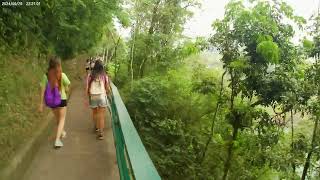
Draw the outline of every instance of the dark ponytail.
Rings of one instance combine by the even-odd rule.
[[[101,60],[97,60],[96,62],[95,60],[95,63],[91,73],[91,77],[94,81],[97,77],[98,78],[100,77],[98,76],[105,75],[104,68]]]
[[[106,76],[106,74],[104,70],[103,64],[101,60],[96,60],[93,68],[90,75],[89,86],[88,90],[90,89],[91,85],[92,82],[98,78],[103,78],[101,77]]]

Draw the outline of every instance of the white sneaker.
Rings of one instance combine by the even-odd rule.
[[[67,134],[66,131],[63,131],[61,135],[61,138],[66,138]]]
[[[61,140],[59,139],[57,140],[56,140],[54,145],[56,149],[57,148],[63,147],[63,144]]]

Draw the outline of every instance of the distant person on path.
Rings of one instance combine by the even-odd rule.
[[[43,77],[40,83],[41,90],[41,94],[39,110],[41,113],[43,110],[43,105],[44,101],[49,108],[51,108],[57,123],[56,136],[54,144],[55,149],[63,146],[61,139],[62,138],[66,137],[66,133],[64,129],[65,120],[66,116],[67,98],[67,91],[69,90],[70,82],[66,74],[62,72],[61,61],[58,57],[51,57],[49,60],[49,66],[47,72]]]
[[[90,72],[90,68],[91,70],[90,66],[91,64],[90,63],[90,59],[87,59],[86,61],[85,70],[86,68],[86,73],[89,74]]]
[[[90,61],[90,69],[91,71],[94,67],[95,63],[95,61],[93,57]]]
[[[95,130],[97,133],[97,138],[101,140],[103,139],[103,131],[105,124],[105,117],[106,109],[109,105],[108,98],[107,100],[107,96],[111,91],[111,90],[109,82],[109,78],[105,72],[102,64],[101,60],[97,60],[91,72],[92,73],[88,75],[87,79],[86,92],[89,97],[89,105],[92,110],[92,114],[94,123]]]

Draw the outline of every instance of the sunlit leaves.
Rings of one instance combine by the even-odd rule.
[[[273,41],[273,40],[272,36],[268,35],[259,35],[259,37],[257,39],[257,44],[262,43],[264,41]]]
[[[235,69],[237,71],[241,71],[245,70],[245,69],[250,67],[249,63],[248,62],[245,58],[240,58],[236,60],[233,60],[228,67],[232,69]]]
[[[279,62],[279,48],[277,44],[271,41],[262,41],[262,42],[258,44],[257,49],[257,53],[261,55],[265,60],[272,64],[278,64]]]
[[[302,42],[304,50],[307,54],[309,56],[311,55],[313,50],[314,50],[315,46],[314,42],[307,39],[304,39]]]

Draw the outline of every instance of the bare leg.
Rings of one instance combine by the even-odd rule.
[[[59,121],[59,112],[58,108],[54,108],[53,110],[52,108],[53,115],[54,113],[54,118],[56,122],[56,123],[58,127]]]
[[[53,136],[52,134],[52,139],[56,139],[56,135],[57,129],[58,131],[59,117],[59,110],[57,108],[53,108],[55,109],[52,109],[52,111],[54,115],[54,119],[56,124],[55,129],[55,133]]]
[[[97,124],[98,120],[97,122],[98,114],[98,108],[92,108],[92,118],[95,128],[98,128],[98,122]]]
[[[56,135],[56,140],[60,139],[61,135],[64,130],[65,121],[66,113],[66,107],[62,107],[60,108],[56,108],[56,109],[58,116],[58,123]]]
[[[105,108],[101,107],[99,107],[98,110],[99,114],[98,112],[99,116],[99,120],[98,125],[99,123],[99,128],[102,132],[103,131],[105,124]]]
[[[106,108],[105,115],[106,123],[108,123],[104,126],[110,127],[111,121],[111,116],[112,118],[111,113],[109,109],[110,108]]]
[[[104,121],[105,117],[104,119],[105,115],[105,108],[99,107],[98,110],[98,116],[97,114],[98,118],[97,116],[98,120],[97,118],[98,129],[99,129],[97,138],[100,140],[104,139],[103,138]]]

